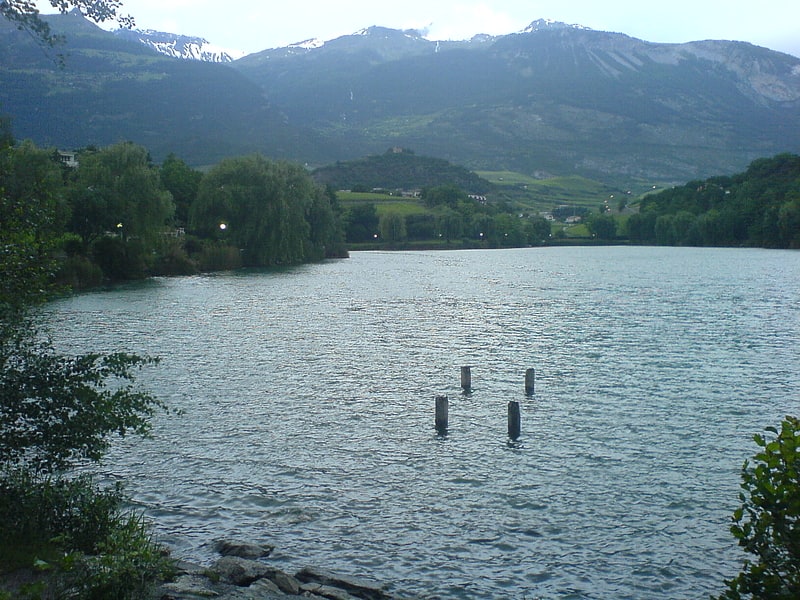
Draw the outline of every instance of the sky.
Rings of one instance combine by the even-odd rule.
[[[403,0],[398,3],[378,0],[285,0],[278,2],[264,0],[123,0],[122,12],[134,17],[137,28],[203,37],[215,46],[249,53],[285,46],[312,38],[328,40],[374,25],[392,28],[422,30],[430,40],[467,39],[478,33],[497,35],[518,32],[540,17],[589,27],[597,30],[619,32],[651,42],[678,43],[697,40],[716,39],[745,41],[800,57],[800,3],[796,0],[666,0],[655,2],[648,0]],[[47,0],[38,0],[39,10],[45,14],[55,12]]]

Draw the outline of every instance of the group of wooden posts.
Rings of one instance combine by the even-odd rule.
[[[448,424],[449,400],[447,395],[437,395],[435,398],[435,426],[438,433],[442,435],[447,434]],[[517,401],[508,401],[508,434],[510,439],[515,440],[519,438],[521,431],[521,416],[520,403]],[[525,374],[525,392],[526,396],[531,396],[534,394],[535,382],[535,369],[528,368]],[[464,392],[470,392],[472,388],[471,379],[471,366],[463,366],[461,369],[461,387]]]

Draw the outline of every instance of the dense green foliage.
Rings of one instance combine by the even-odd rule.
[[[7,570],[35,567],[31,581],[20,586],[5,587],[0,577],[0,598],[40,599],[45,598],[72,598],[76,600],[140,600],[147,597],[154,583],[170,576],[171,564],[160,546],[154,542],[148,527],[141,517],[125,510],[125,499],[120,486],[104,489],[96,486],[91,477],[84,475],[72,478],[41,479],[23,471],[10,474],[0,479],[0,576]]]
[[[101,458],[114,435],[147,434],[154,411],[165,407],[160,401],[134,385],[134,371],[155,360],[127,354],[64,356],[53,349],[32,310],[52,294],[55,249],[59,247],[68,211],[61,168],[49,154],[26,143],[14,149],[10,136],[0,136],[5,141],[0,147],[0,295],[0,571],[33,566],[34,557],[48,556],[48,562],[38,561],[53,573],[28,590],[15,590],[16,597],[141,598],[145,587],[167,565],[139,517],[125,513],[121,493],[96,486],[88,475],[76,477],[73,468]]]
[[[259,155],[224,160],[207,174],[200,183],[197,199],[190,209],[190,227],[204,237],[220,239],[242,250],[244,264],[254,266],[293,264],[344,254],[341,232],[331,196],[326,190],[316,185],[303,168],[291,163],[270,161]]]
[[[52,257],[57,232],[61,229],[60,219],[61,203],[57,192],[60,182],[57,166],[46,156],[28,144],[24,144],[18,151],[12,151],[10,145],[0,146],[0,262],[4,270],[0,292],[0,326],[13,314],[25,306],[43,299],[50,284],[55,266]]]
[[[6,128],[4,150],[0,159],[0,186],[4,191],[0,221],[10,241],[3,249],[8,267],[19,263],[10,256],[23,250],[25,240],[35,244],[43,282],[9,295],[21,298],[43,288],[57,271],[57,282],[74,289],[155,275],[187,274],[208,270],[296,263],[346,255],[339,205],[333,192],[314,183],[303,167],[283,162],[271,162],[258,155],[225,161],[205,176],[172,154],[159,166],[153,164],[145,147],[123,142],[103,149],[89,148],[78,153],[78,167],[67,167],[57,151],[39,149],[29,141],[16,146]],[[224,233],[218,228],[223,219],[229,227]]]
[[[160,174],[162,185],[172,196],[175,208],[174,221],[177,226],[184,227],[188,225],[189,217],[189,210],[197,195],[200,183],[203,178],[202,173],[191,168],[174,154],[169,154],[161,165]]]
[[[639,213],[630,217],[627,227],[630,240],[636,243],[668,245],[713,246],[753,246],[773,248],[800,248],[800,155],[782,154],[774,157],[755,160],[744,173],[728,177],[716,177],[701,181],[694,181],[682,186],[647,196],[642,200]]]
[[[741,573],[727,583],[728,589],[719,600],[739,600],[743,598],[758,600],[794,600],[800,597],[800,420],[788,415],[781,424],[780,430],[772,427],[767,428],[769,436],[757,434],[753,438],[761,450],[743,466],[740,498],[742,505],[734,512],[731,530],[742,548],[755,558],[745,560]]]
[[[56,352],[49,344],[32,340],[28,323],[22,322],[25,327],[14,327],[15,323],[7,323],[0,347],[0,472],[23,468],[44,475],[65,471],[86,459],[98,461],[108,448],[110,434],[134,433],[144,435],[149,432],[149,418],[162,404],[150,395],[134,387],[134,370],[153,361],[122,353],[104,355],[89,354],[77,357],[66,357]]]

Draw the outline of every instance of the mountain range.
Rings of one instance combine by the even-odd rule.
[[[741,42],[702,41],[679,44],[654,44],[627,36],[541,20],[519,33],[500,36],[479,35],[464,41],[430,41],[416,32],[373,27],[326,42],[314,40],[233,59],[197,38],[142,32],[110,33],[75,14],[48,17],[53,29],[66,35],[64,66],[12,25],[0,21],[0,113],[11,118],[15,136],[64,149],[132,140],[147,147],[156,161],[173,152],[194,166],[212,164],[224,157],[255,152],[317,166],[382,153],[397,146],[482,171],[514,171],[531,176],[578,175],[615,183],[673,183],[740,171],[755,158],[800,150],[800,58]],[[228,62],[187,61],[176,58],[188,56]]]
[[[150,30],[142,30],[122,28],[114,31],[114,34],[121,38],[136,41],[168,57],[216,63],[229,63],[245,54],[221,48],[214,45],[204,38]]]

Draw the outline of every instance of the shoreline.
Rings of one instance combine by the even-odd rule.
[[[157,587],[155,597],[161,600],[194,600],[213,597],[223,600],[279,600],[285,598],[299,597],[322,600],[402,600],[397,596],[387,592],[384,585],[363,578],[337,574],[321,568],[307,566],[292,574],[270,565],[268,559],[275,547],[232,540],[218,540],[213,546],[220,558],[209,567],[179,560],[175,562],[176,574],[171,580],[160,583]]]

